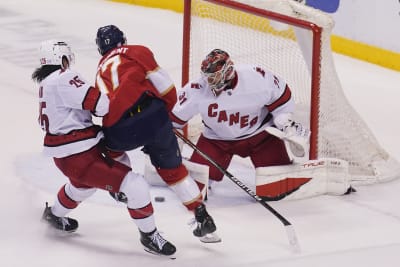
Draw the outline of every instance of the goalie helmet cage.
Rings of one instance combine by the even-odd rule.
[[[228,52],[235,64],[256,64],[267,68],[287,81],[295,97],[296,107],[295,119],[311,128],[309,159],[324,158],[337,158],[345,160],[349,163],[349,173],[352,184],[366,184],[392,180],[400,176],[400,164],[381,147],[368,127],[346,99],[341,86],[334,66],[330,44],[330,37],[334,22],[328,14],[292,0],[239,0],[235,1],[225,0],[184,0],[184,11],[182,66],[182,83],[184,84],[200,75],[200,65],[202,60],[212,49],[219,48]],[[189,122],[187,133],[193,140],[203,126],[198,116]]]

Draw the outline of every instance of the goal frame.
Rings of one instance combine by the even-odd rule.
[[[240,11],[250,13],[257,16],[270,19],[287,24],[309,30],[312,32],[312,48],[311,71],[311,75],[310,118],[309,118],[311,134],[310,139],[309,159],[318,159],[318,142],[319,108],[321,68],[321,54],[322,28],[314,23],[274,12],[268,10],[264,10],[241,3],[229,0],[203,0],[206,2],[212,3]],[[189,82],[190,46],[191,24],[191,8],[192,0],[184,0],[183,25],[182,65],[182,86]],[[187,128],[185,132],[187,135]]]

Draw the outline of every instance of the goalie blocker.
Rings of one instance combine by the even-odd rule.
[[[282,199],[289,200],[302,199],[325,194],[332,195],[342,195],[354,191],[351,186],[349,180],[348,163],[343,160],[332,158],[324,158],[316,160],[311,160],[301,164],[297,164],[281,166],[264,167],[256,168],[256,194],[267,201],[273,201]]]

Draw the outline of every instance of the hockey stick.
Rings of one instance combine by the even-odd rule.
[[[289,242],[294,252],[299,252],[301,251],[299,243],[293,227],[291,223],[267,203],[263,199],[257,195],[248,187],[237,178],[233,176],[233,175],[223,168],[216,162],[203,152],[194,144],[182,134],[179,131],[175,130],[176,137],[178,137],[206,160],[210,163],[237,185],[249,195],[268,210],[276,217],[280,220],[285,227]]]

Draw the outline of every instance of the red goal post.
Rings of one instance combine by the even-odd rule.
[[[338,158],[348,161],[351,178],[354,183],[371,183],[390,180],[400,176],[399,163],[389,155],[380,146],[366,124],[348,102],[344,94],[334,66],[330,44],[331,31],[334,25],[333,19],[326,13],[303,5],[294,0],[271,0],[267,1],[251,0],[184,0],[184,11],[182,65],[182,84],[186,83],[199,75],[201,61],[213,48],[220,48],[228,52],[235,64],[245,63],[260,65],[272,71],[286,80],[291,88],[295,97],[297,110],[295,115],[297,119],[311,129],[309,158]],[[187,131],[190,138],[197,135],[202,122],[195,120],[190,121]]]

